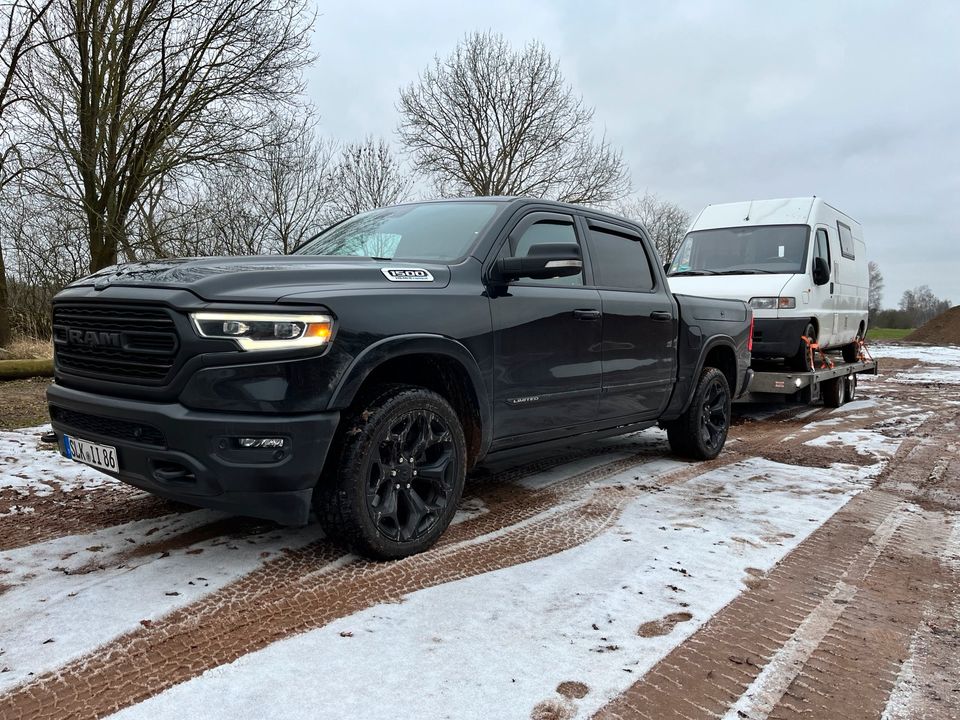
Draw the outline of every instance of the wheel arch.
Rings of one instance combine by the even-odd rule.
[[[466,441],[469,468],[485,455],[492,439],[491,410],[483,377],[476,359],[462,343],[440,335],[418,334],[386,338],[367,347],[351,364],[335,388],[328,405],[328,409],[343,409],[349,407],[364,389],[380,383],[396,382],[417,385],[438,393],[452,405],[462,422]]]

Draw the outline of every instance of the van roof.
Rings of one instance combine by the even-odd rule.
[[[859,225],[853,218],[815,196],[808,197],[755,200],[709,205],[699,214],[691,227],[692,230],[710,228],[731,227],[747,225],[807,224],[815,214],[816,206],[825,206],[847,219],[852,223]]]

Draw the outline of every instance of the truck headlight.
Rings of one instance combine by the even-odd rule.
[[[796,307],[796,299],[793,297],[755,297],[750,299],[749,304],[753,309],[771,310],[780,309],[792,309]]]
[[[279,313],[209,312],[199,312],[189,315],[198,334],[205,338],[228,339],[235,340],[241,349],[247,351],[303,348],[324,346],[330,341],[333,329],[333,318],[327,315],[317,314],[304,315]]]

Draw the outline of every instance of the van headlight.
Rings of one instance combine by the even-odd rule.
[[[247,351],[321,347],[329,343],[333,330],[333,317],[320,314],[252,313],[239,312],[197,312],[190,315],[192,322],[200,337],[235,340],[241,349]]]
[[[796,301],[795,297],[755,297],[750,299],[749,304],[751,308],[765,310],[788,309],[792,309],[796,307]]]

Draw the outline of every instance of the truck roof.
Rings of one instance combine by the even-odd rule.
[[[834,212],[841,215],[852,223],[859,224],[853,218],[815,196],[805,197],[742,201],[738,202],[708,205],[696,218],[690,229],[718,228],[751,225],[808,224],[818,205],[828,207]]]

